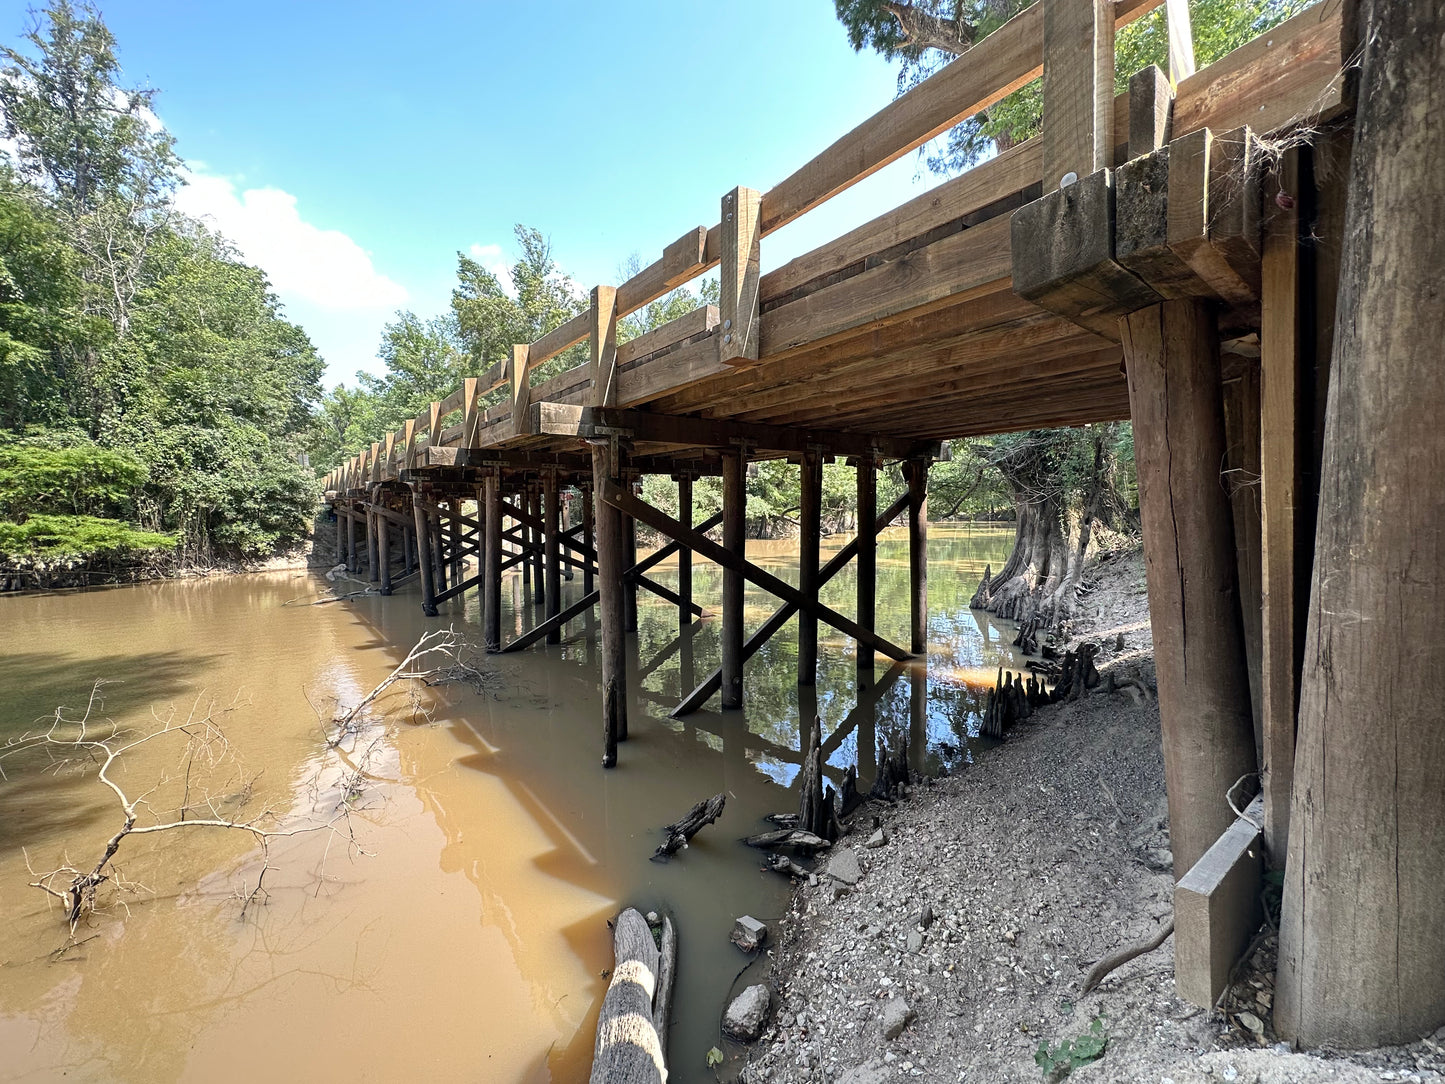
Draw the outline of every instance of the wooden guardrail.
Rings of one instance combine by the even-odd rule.
[[[1055,0],[1026,8],[960,58],[896,99],[766,192],[738,188],[724,196],[718,225],[693,227],[664,249],[662,256],[617,287],[595,287],[588,308],[512,354],[327,475],[326,490],[353,490],[426,465],[429,447],[495,445],[525,432],[532,402],[636,406],[735,366],[773,358],[874,320],[1010,276],[1007,215],[990,220],[930,247],[921,273],[885,289],[861,276],[851,289],[832,284],[827,305],[788,307],[841,270],[1037,186],[1054,188],[1062,162],[1118,164],[1127,153],[1129,95],[1111,98],[1112,121],[1100,132],[1093,120],[1110,114],[1083,85],[1076,93],[1051,92],[1050,118],[1042,134],[761,276],[758,247],[763,238],[1043,74],[1049,20],[1097,17],[1099,0]],[[1343,104],[1342,0],[1325,0],[1179,83],[1173,107],[1174,134],[1248,125],[1265,134],[1305,117],[1328,116]],[[617,321],[714,268],[720,268],[722,304],[702,307],[620,347],[616,341]],[[589,362],[532,386],[537,367],[585,341],[589,344]],[[1115,0],[1111,8],[1115,30],[1162,5],[1166,0]],[[1112,52],[1093,78],[1112,95]],[[505,402],[487,407],[484,400],[499,389],[509,390]],[[1086,129],[1092,144],[1085,158],[1076,133]],[[1082,127],[1068,118],[1069,110],[1090,116]],[[1057,40],[1073,40],[1055,27]]]

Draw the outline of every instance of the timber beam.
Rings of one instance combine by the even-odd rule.
[[[558,403],[532,403],[530,427],[532,434],[593,440],[614,436],[639,441],[692,447],[735,448],[740,442],[759,450],[801,455],[820,448],[829,453],[842,456],[875,455],[890,459],[905,459],[921,455],[937,456],[938,442],[925,441],[712,418],[664,414],[618,408],[584,406]]]

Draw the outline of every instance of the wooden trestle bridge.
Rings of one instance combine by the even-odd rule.
[[[1115,96],[1114,30],[1162,5],[1163,0],[1043,0],[764,192],[739,186],[722,197],[718,224],[690,229],[620,287],[596,286],[588,307],[326,476],[326,497],[337,514],[338,547],[388,595],[399,569],[416,573],[426,614],[469,590],[480,591],[482,639],[495,652],[560,641],[564,625],[598,604],[605,766],[628,734],[622,638],[634,627],[638,586],[675,603],[684,624],[701,612],[691,596],[692,556],[722,565],[721,666],[674,710],[684,714],[720,690],[723,708],[740,707],[746,659],[796,613],[799,617],[799,682],[814,682],[819,621],[857,640],[859,670],[926,651],[926,477],[942,439],[1133,418],[1177,872],[1190,871],[1223,846],[1236,818],[1217,796],[1262,763],[1264,835],[1271,855],[1284,856],[1319,443],[1319,374],[1327,370],[1349,133],[1334,122],[1352,110],[1346,78],[1354,23],[1341,0],[1326,0],[1199,72],[1176,38],[1174,80],[1149,67]],[[760,274],[760,242],[825,200],[1043,75],[1043,133],[767,274]],[[802,475],[800,574],[794,588],[744,557],[745,467],[750,458],[796,460]],[[895,645],[874,630],[875,535],[901,515],[909,525],[911,641]],[[1221,981],[1219,908],[1208,902],[1232,884],[1222,873],[1207,886],[1195,927],[1179,919],[1180,992],[1210,1003]],[[857,465],[859,536],[825,565],[819,561],[820,466],[831,456]],[[622,344],[617,321],[716,267],[722,299]],[[546,618],[511,644],[501,639],[502,574],[517,567],[532,578]],[[819,602],[819,587],[850,560],[858,565],[857,611],[849,617]],[[680,513],[674,517],[641,500],[633,483],[643,474],[676,478]],[[691,485],[701,475],[722,475],[722,513],[694,524]],[[748,637],[742,614],[745,580],[778,597],[777,612]],[[878,509],[875,470],[893,462],[904,465],[906,495]],[[534,384],[536,367],[585,341],[589,362]],[[632,526],[640,521],[670,542],[639,562]],[[675,552],[682,568],[676,592],[650,579],[649,569]],[[582,597],[564,607],[561,579],[582,576]]]

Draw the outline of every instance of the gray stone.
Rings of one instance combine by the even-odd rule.
[[[883,1061],[875,1059],[847,1071],[838,1079],[837,1084],[883,1084],[892,1079],[888,1069]]]
[[[768,937],[768,930],[765,924],[750,916],[746,915],[737,919],[730,939],[741,949],[746,952],[753,952]]]
[[[871,849],[875,849],[880,848],[886,845],[888,841],[885,831],[880,827],[869,837],[864,846]]]
[[[761,1036],[770,1009],[770,994],[767,986],[759,984],[746,988],[727,1008],[722,1025],[723,1031],[731,1037],[746,1043],[753,1042]]]
[[[848,885],[855,885],[862,879],[862,873],[856,852],[851,848],[843,848],[836,852],[830,859],[825,870],[829,876]]]
[[[884,1006],[882,1018],[882,1028],[884,1039],[891,1040],[897,1038],[903,1031],[915,1018],[914,1009],[902,998],[892,998]]]
[[[919,954],[922,950],[924,939],[922,933],[916,929],[912,929],[908,932],[907,939],[907,951],[911,954]]]

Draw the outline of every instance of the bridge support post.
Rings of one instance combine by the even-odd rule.
[[[390,520],[377,511],[374,518],[378,528],[377,539],[377,550],[380,586],[379,591],[382,596],[390,596],[393,590],[391,572],[390,545]]]
[[[347,571],[354,574],[358,569],[357,558],[356,524],[354,511],[349,502],[346,511],[347,525],[346,529],[347,543],[345,562]]]
[[[431,545],[429,555],[433,568],[433,579],[437,593],[446,589],[447,585],[445,550],[441,519],[437,506],[430,503],[427,508],[429,537]]]
[[[723,568],[721,648],[721,700],[723,709],[740,708],[743,704],[744,576],[737,569]],[[742,449],[724,452],[722,459],[723,501],[723,547],[741,559],[745,557],[745,456]]]
[[[678,552],[678,559],[679,631],[685,633],[694,618],[691,611],[693,590],[691,550],[683,546]],[[684,527],[691,528],[693,524],[693,478],[685,473],[677,475],[679,520]],[[686,670],[691,670],[691,651],[690,642],[685,645],[688,663]],[[692,685],[691,677],[685,674],[682,686],[686,689]]]
[[[559,496],[556,471],[550,470],[543,474],[543,529],[545,553],[545,615],[547,619],[555,618],[560,611],[560,581]],[[560,626],[547,633],[546,642],[552,644],[561,643],[561,630]]]
[[[925,457],[907,460],[905,468],[909,493],[908,512],[909,540],[911,651],[915,654],[926,654],[928,622],[927,583],[927,502],[926,491],[929,462]]]
[[[858,624],[869,632],[875,631],[876,609],[876,535],[874,524],[877,517],[877,495],[876,460],[871,456],[862,456],[853,461],[856,468],[857,514],[856,599]],[[857,646],[856,664],[860,682],[864,688],[871,684],[874,676],[875,652],[870,645],[859,642]],[[871,759],[871,747],[868,753]]]
[[[419,489],[413,484],[412,489],[412,505],[419,560],[418,564],[422,598],[422,610],[424,615],[435,617],[438,613],[435,601],[436,589],[433,575],[432,546],[429,516]]]
[[[809,599],[816,602],[818,597],[819,560],[821,523],[822,471],[823,462],[821,452],[810,450],[803,455],[801,463],[799,575],[799,590]],[[816,683],[818,648],[818,622],[816,616],[801,611],[798,615],[798,684],[811,687]],[[804,726],[811,725],[811,719],[804,717]]]
[[[333,500],[332,508],[335,519],[335,560],[333,564],[343,563],[345,559],[345,540],[344,535],[346,518],[342,511],[339,500]]]
[[[629,578],[623,582],[623,627],[625,632],[634,634],[637,630],[637,585],[635,580]],[[621,513],[622,531],[623,559],[624,568],[631,568],[637,563],[636,552],[636,522],[632,517]],[[626,482],[629,492],[635,492],[632,481]]]
[[[403,548],[404,564],[404,572],[408,574],[415,569],[415,547],[412,528],[403,522],[399,525]]]
[[[533,599],[535,603],[545,605],[547,601],[547,586],[544,573],[543,551],[545,544],[544,532],[532,526],[527,533],[533,547],[530,556],[532,567],[534,591]],[[542,519],[541,496],[536,482],[529,484],[526,511],[535,520]]]
[[[484,482],[481,520],[485,537],[483,549],[482,604],[482,620],[483,638],[486,651],[494,653],[501,649],[500,619],[501,611],[502,521],[501,486],[499,474],[494,471],[487,475]]]
[[[377,537],[377,526],[380,518],[368,501],[366,515],[366,538],[367,550],[368,582],[378,583],[380,577],[379,568],[379,549]]]
[[[1256,769],[1248,677],[1238,593],[1232,513],[1219,476],[1225,448],[1220,365],[1214,315],[1207,300],[1191,298],[1164,301],[1121,318],[1138,465],[1140,505],[1156,662],[1175,872],[1182,878],[1235,819],[1224,795],[1240,778]]]
[[[615,767],[617,760],[617,744],[627,737],[627,709],[624,648],[622,574],[625,567],[623,539],[622,513],[603,499],[608,481],[620,482],[620,453],[614,442],[592,445],[595,534],[601,634],[601,667],[604,745],[603,767]]]
[[[584,484],[582,492],[583,540],[585,546],[595,552],[594,522],[595,514],[594,488],[590,485]],[[589,594],[595,589],[594,574],[596,560],[583,557],[583,594]]]

